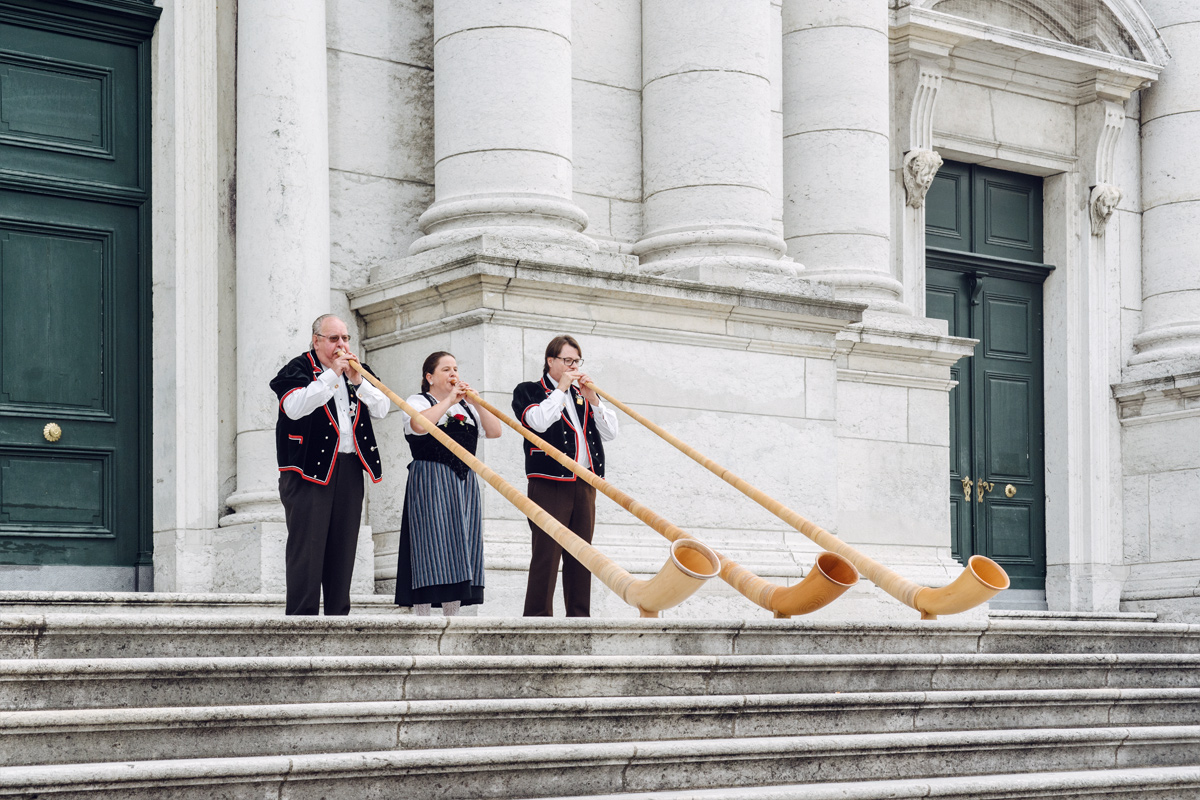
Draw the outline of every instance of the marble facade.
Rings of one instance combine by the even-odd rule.
[[[279,591],[282,526],[271,461],[269,373],[305,346],[307,322],[328,308],[357,323],[361,352],[399,395],[416,391],[420,359],[434,348],[454,351],[467,378],[501,407],[515,383],[536,375],[545,341],[559,331],[579,336],[595,378],[708,455],[911,579],[941,585],[961,569],[950,555],[947,479],[950,367],[974,346],[925,315],[923,172],[942,157],[1045,177],[1046,261],[1058,267],[1045,284],[1047,606],[1075,610],[1148,609],[1185,616],[1200,604],[1200,391],[1200,168],[1190,143],[1200,131],[1200,12],[1183,0],[1098,0],[1090,35],[1060,0],[1039,0],[1040,18],[947,0],[312,0],[283,13],[267,0],[203,10],[166,0],[155,52],[155,359],[166,368],[155,374],[155,589],[174,591]],[[613,481],[687,530],[780,583],[795,582],[811,567],[815,546],[626,419],[609,457]],[[358,590],[387,592],[393,579],[408,454],[396,413],[378,426],[386,479],[370,491],[356,573]],[[529,544],[527,524],[499,495],[484,492],[489,599],[480,614],[513,614],[519,608]],[[656,571],[665,542],[601,499],[596,544],[635,573]],[[906,616],[911,613],[864,582],[825,617]],[[767,614],[711,583],[679,616]],[[484,446],[483,457],[515,485],[523,484],[517,438],[509,432]],[[180,365],[198,357],[218,363],[215,393],[200,390]],[[594,606],[611,616],[631,613],[597,586]]]

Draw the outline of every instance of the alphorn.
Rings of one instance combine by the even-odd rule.
[[[813,612],[831,603],[858,581],[858,574],[853,565],[842,556],[829,552],[819,553],[814,567],[799,584],[787,587],[772,583],[714,550],[720,561],[720,577],[754,603],[774,613],[776,618],[786,618]],[[576,475],[616,502],[640,520],[670,541],[696,540],[692,536],[579,463],[485,400],[477,392],[468,391],[472,398],[503,422]]]
[[[590,386],[602,397],[675,447],[811,539],[819,546],[844,557],[879,588],[906,605],[920,612],[922,620],[932,620],[939,616],[960,613],[982,604],[1011,584],[1003,568],[992,560],[980,555],[972,555],[964,572],[947,586],[936,588],[922,586],[875,561],[710,459],[598,387],[593,381]]]
[[[719,559],[711,549],[696,540],[681,540],[672,543],[668,560],[656,575],[648,580],[638,579],[572,532],[442,431],[413,407],[389,389],[354,358],[348,364],[395,403],[427,433],[433,436],[549,535],[625,602],[637,608],[641,617],[657,617],[660,611],[674,607],[695,593],[704,582],[718,574],[720,567]]]

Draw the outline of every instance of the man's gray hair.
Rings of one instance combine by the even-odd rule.
[[[328,318],[336,318],[336,314],[324,314],[316,318],[312,324],[312,336],[320,336],[323,321]]]

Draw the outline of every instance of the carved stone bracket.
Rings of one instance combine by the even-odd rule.
[[[907,205],[915,209],[923,208],[926,195],[937,172],[943,164],[943,159],[939,154],[931,150],[918,149],[910,151],[905,154],[903,162],[903,178],[907,196]]]
[[[1089,207],[1092,235],[1097,237],[1103,235],[1108,221],[1122,198],[1122,193],[1119,188],[1110,184],[1102,183],[1092,187],[1089,199]]]
[[[1098,138],[1094,168],[1097,182],[1091,187],[1088,203],[1092,235],[1098,237],[1104,234],[1106,226],[1122,197],[1122,191],[1113,184],[1114,160],[1117,144],[1125,122],[1125,114],[1123,106],[1113,101],[1103,101],[1104,105],[1102,129]]]

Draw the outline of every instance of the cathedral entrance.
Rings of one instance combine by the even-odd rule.
[[[148,503],[149,449],[149,37],[159,9],[132,10],[129,3],[73,4],[0,2],[0,589],[136,589],[139,565],[149,568],[151,547]]]
[[[962,562],[977,553],[1000,563],[1011,577],[1014,590],[1044,590],[1046,573],[1045,528],[1042,283],[1052,268],[1042,264],[1042,179],[948,161],[936,178],[927,198],[927,316],[948,320],[950,335],[979,339],[973,356],[959,361],[951,371],[958,385],[950,393],[950,492],[953,555]]]

